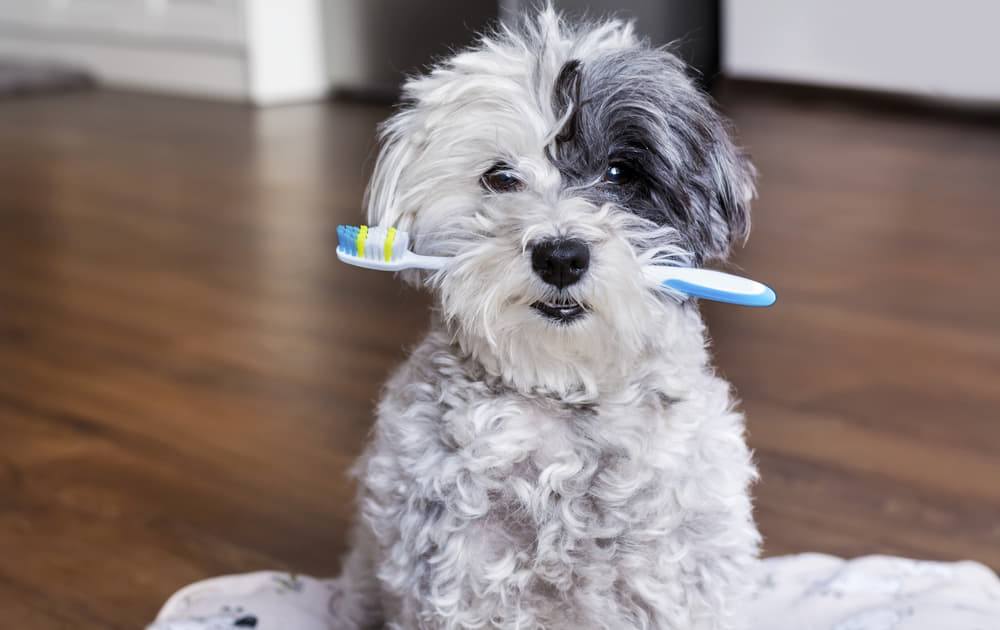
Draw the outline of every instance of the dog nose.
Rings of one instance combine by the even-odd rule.
[[[532,253],[532,267],[542,280],[561,289],[571,285],[579,281],[589,267],[590,257],[590,250],[586,243],[577,239],[557,239],[542,241],[534,245]]]

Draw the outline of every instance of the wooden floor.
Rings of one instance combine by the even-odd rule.
[[[335,224],[356,223],[375,127],[387,108],[339,104],[265,110],[127,94],[92,92],[0,102],[0,627],[38,630],[140,628],[170,593],[187,582],[222,573],[274,568],[324,575],[336,572],[353,504],[346,469],[360,449],[380,383],[425,326],[425,298],[384,275],[342,266],[334,257]],[[723,99],[762,173],[753,236],[735,260],[744,271],[777,287],[779,303],[765,310],[706,304],[718,365],[741,393],[762,476],[755,494],[768,555],[811,550],[844,555],[891,553],[939,559],[971,558],[1000,567],[1000,128],[961,120],[876,111],[736,90]]]

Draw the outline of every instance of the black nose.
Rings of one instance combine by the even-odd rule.
[[[575,239],[558,239],[538,242],[534,245],[532,253],[532,267],[542,280],[561,289],[571,285],[579,281],[588,268],[590,260],[590,250],[585,242]]]

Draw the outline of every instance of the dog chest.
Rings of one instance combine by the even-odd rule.
[[[558,555],[574,554],[586,548],[598,556],[624,542],[631,530],[651,526],[666,505],[659,489],[664,480],[663,462],[657,461],[651,446],[662,420],[651,416],[662,411],[646,405],[628,410],[616,409],[612,412],[595,407],[570,406],[502,398],[448,411],[441,422],[441,443],[447,452],[437,478],[431,486],[441,491],[440,501],[448,513],[466,516],[464,524],[488,545],[499,544],[524,556],[538,556],[542,548],[558,549]]]

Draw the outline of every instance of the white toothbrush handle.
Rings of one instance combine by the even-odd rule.
[[[441,268],[449,258],[445,257],[418,255],[408,250],[397,260],[386,261],[363,258],[344,252],[342,248],[338,247],[336,252],[339,259],[344,262],[355,266],[382,271],[398,271],[413,268],[436,270]]]
[[[408,250],[404,255],[401,262],[404,268],[414,268],[430,270],[440,270],[451,257],[420,255]]]
[[[754,280],[718,271],[698,268],[652,265],[643,270],[647,277],[665,286],[695,297],[717,301],[750,306],[769,306],[776,301],[776,294],[770,287]]]

